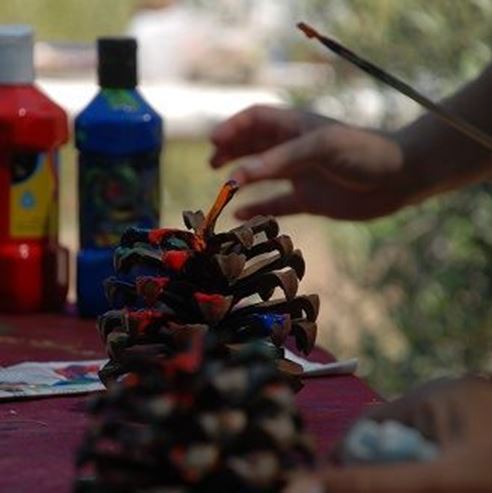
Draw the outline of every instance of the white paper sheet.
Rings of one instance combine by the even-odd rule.
[[[342,361],[338,361],[330,363],[322,363],[309,361],[303,357],[299,356],[287,349],[285,349],[285,357],[290,360],[302,366],[304,370],[303,374],[305,377],[318,376],[352,374],[356,371],[358,363],[356,358]]]

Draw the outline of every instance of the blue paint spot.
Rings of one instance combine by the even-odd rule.
[[[35,207],[35,200],[34,196],[31,191],[28,191],[24,192],[21,198],[21,206],[25,209],[31,209]]]
[[[269,335],[271,333],[275,326],[282,325],[285,321],[288,316],[285,314],[267,313],[265,314],[254,314],[252,317],[254,320],[260,322],[265,335]]]

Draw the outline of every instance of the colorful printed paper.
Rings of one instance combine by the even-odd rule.
[[[48,362],[26,362],[7,367],[0,367],[0,399],[11,399],[84,393],[97,391],[105,389],[98,378],[98,371],[107,360],[90,360],[88,361]]]

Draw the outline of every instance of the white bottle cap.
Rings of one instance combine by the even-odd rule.
[[[31,84],[34,80],[33,53],[33,31],[31,27],[27,25],[0,25],[0,84]]]

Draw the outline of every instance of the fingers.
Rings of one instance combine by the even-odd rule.
[[[256,105],[240,112],[216,127],[211,136],[212,142],[218,146],[227,146],[235,139],[251,132],[265,132],[283,134],[294,134],[298,131],[299,117],[297,112],[290,109],[270,106]]]
[[[251,204],[241,208],[236,213],[236,217],[241,220],[247,220],[258,215],[266,215],[281,216],[298,213],[304,211],[293,192],[281,195],[268,200]]]
[[[213,167],[219,167],[227,162],[244,156],[261,152],[298,135],[300,128],[301,114],[293,110],[275,107],[257,105],[247,109],[235,115],[215,128],[211,136],[212,141],[216,148],[210,160]]]
[[[317,164],[317,160],[321,157],[329,162],[330,154],[336,152],[336,146],[324,145],[330,143],[328,139],[324,142],[323,135],[320,131],[314,131],[307,134],[279,145],[256,156],[245,158],[241,161],[232,176],[239,184],[243,185],[265,180],[274,179],[289,178],[300,172],[305,172],[308,168]]]
[[[443,399],[435,398],[430,398],[424,401],[419,408],[415,410],[414,425],[424,436],[438,443],[443,448],[453,444],[455,432],[453,425],[455,421],[452,404],[445,395]]]
[[[247,157],[239,162],[234,178],[242,184],[246,184],[268,179],[291,178],[316,166],[326,182],[334,182],[351,189],[364,192],[372,190],[383,181],[386,176],[399,166],[401,156],[395,145],[380,137],[363,131],[338,124],[332,124],[319,127],[315,130],[294,138],[256,155]]]
[[[407,396],[394,401],[376,406],[365,412],[363,417],[369,419],[379,422],[382,422],[388,420],[395,420],[409,426],[413,426],[413,420],[415,411],[413,407],[412,402]]]
[[[395,420],[417,429],[427,438],[438,443],[443,449],[452,445],[461,433],[463,417],[467,402],[463,397],[464,380],[440,379],[429,383],[391,403],[373,409],[364,417],[378,421]],[[469,382],[465,386],[469,388]]]
[[[379,421],[391,419],[399,421],[410,426],[415,426],[416,413],[420,410],[423,404],[437,395],[444,396],[456,385],[456,381],[446,378],[442,378],[427,383],[399,398],[389,403],[371,408],[364,416],[367,418]]]

